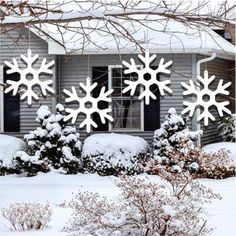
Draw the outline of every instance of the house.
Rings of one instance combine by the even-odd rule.
[[[179,114],[183,109],[183,88],[180,83],[193,79],[196,83],[196,64],[198,60],[209,56],[215,51],[216,59],[201,65],[201,74],[206,68],[210,75],[217,76],[211,88],[216,88],[218,80],[223,79],[225,83],[233,79],[232,73],[229,69],[234,62],[235,47],[212,30],[208,28],[189,27],[177,22],[169,21],[165,31],[140,29],[133,34],[141,43],[144,48],[148,48],[151,54],[156,53],[158,59],[153,63],[153,67],[157,66],[160,58],[173,61],[171,73],[168,77],[171,81],[170,87],[174,92],[161,97],[156,90],[157,100],[152,100],[148,106],[139,101],[136,96],[132,97],[121,93],[125,76],[122,69],[122,60],[129,61],[130,58],[134,58],[137,64],[141,64],[137,57],[141,51],[123,37],[117,41],[109,35],[102,35],[95,32],[88,32],[94,42],[100,42],[100,46],[87,42],[85,48],[81,47],[83,39],[80,34],[72,36],[67,32],[63,32],[64,41],[60,40],[60,35],[57,29],[47,25],[41,25],[41,32],[35,27],[22,30],[16,29],[6,32],[1,32],[0,39],[0,80],[5,81],[13,78],[17,79],[17,75],[7,75],[4,61],[11,61],[13,57],[20,61],[20,54],[27,54],[27,49],[31,48],[33,54],[39,54],[40,58],[35,65],[36,67],[40,65],[42,58],[47,58],[48,61],[55,60],[54,72],[52,76],[53,86],[56,92],[56,96],[40,97],[39,101],[34,103],[29,107],[26,101],[20,101],[18,96],[13,96],[0,92],[0,132],[20,137],[36,127],[35,116],[38,107],[42,104],[49,105],[53,110],[58,102],[64,104],[64,98],[63,89],[79,88],[79,82],[85,82],[87,75],[94,81],[98,82],[99,86],[104,85],[115,90],[112,96],[113,101],[112,112],[115,122],[102,125],[95,114],[94,118],[100,125],[91,133],[100,132],[114,132],[127,133],[140,136],[151,142],[153,135],[153,131],[159,127],[169,108],[175,107]],[[197,112],[189,121],[190,129],[195,130],[200,127],[204,132],[202,139],[202,144],[220,141],[219,133],[217,129],[220,118],[217,112],[213,110],[216,121],[210,121],[207,127],[197,121]],[[85,130],[80,130],[83,139],[88,135]],[[158,26],[153,24],[153,29],[164,27],[162,23]],[[167,76],[161,74],[158,79],[163,80]],[[79,117],[76,126],[80,123],[83,117]],[[100,90],[95,90],[93,94],[97,94]],[[101,104],[104,108],[107,104]],[[186,99],[195,99],[191,97]]]

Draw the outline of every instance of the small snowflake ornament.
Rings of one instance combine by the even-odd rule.
[[[79,84],[82,89],[85,93],[85,96],[81,97],[79,97],[74,87],[72,87],[72,92],[69,91],[65,89],[63,90],[66,95],[69,97],[65,99],[65,102],[78,102],[79,104],[79,108],[75,109],[66,108],[65,111],[70,114],[65,117],[65,121],[72,119],[72,121],[73,125],[76,121],[79,114],[85,114],[86,116],[85,120],[78,126],[82,129],[85,125],[86,127],[87,134],[91,132],[91,126],[97,128],[97,124],[93,121],[92,116],[96,111],[99,114],[101,121],[104,125],[105,121],[105,118],[109,120],[109,121],[113,121],[113,118],[108,114],[111,112],[111,108],[101,109],[98,108],[98,102],[103,101],[110,103],[111,102],[111,98],[107,97],[113,92],[113,89],[109,90],[106,93],[104,85],[101,89],[99,96],[95,99],[91,94],[93,90],[97,85],[97,83],[95,83],[91,84],[91,81],[89,77],[86,80],[86,84],[80,83]]]
[[[209,78],[207,69],[204,72],[204,79],[200,76],[197,78],[201,83],[203,85],[203,89],[199,90],[197,90],[192,80],[189,80],[189,85],[183,82],[180,84],[187,90],[183,92],[183,95],[190,95],[192,94],[197,96],[197,100],[194,102],[183,101],[183,105],[187,107],[182,111],[182,115],[189,112],[189,116],[192,117],[197,107],[199,106],[203,108],[203,112],[201,114],[197,119],[199,121],[203,119],[204,119],[204,126],[208,126],[209,119],[213,121],[215,121],[215,117],[210,113],[209,108],[214,105],[217,109],[220,116],[222,117],[224,112],[231,114],[230,110],[225,107],[229,105],[229,101],[217,102],[216,100],[216,96],[220,94],[227,95],[229,95],[229,91],[225,90],[231,85],[231,82],[229,82],[224,85],[223,84],[223,80],[221,79],[218,84],[217,89],[213,91],[209,89],[209,85],[214,81],[215,77],[214,75]]]
[[[150,102],[150,97],[154,100],[157,98],[153,92],[151,91],[151,87],[152,85],[156,85],[158,87],[159,91],[162,96],[165,94],[165,91],[172,93],[172,90],[166,85],[170,84],[170,80],[158,81],[157,78],[157,74],[162,73],[166,74],[170,74],[171,73],[169,69],[167,69],[172,63],[172,61],[168,61],[167,63],[164,63],[164,58],[160,59],[159,65],[157,69],[153,69],[150,67],[152,62],[156,59],[156,55],[154,53],[151,57],[148,50],[145,51],[145,57],[140,54],[138,56],[140,60],[144,63],[144,67],[143,68],[139,68],[135,63],[134,59],[132,57],[130,60],[130,64],[125,61],[122,62],[125,67],[129,68],[124,71],[125,74],[136,73],[137,73],[138,77],[137,81],[125,80],[124,83],[128,85],[121,93],[125,93],[130,90],[130,93],[132,97],[139,86],[143,86],[143,90],[138,98],[141,100],[141,99],[145,98],[145,103],[147,106]],[[145,77],[146,73],[150,75],[150,79],[146,80]]]
[[[46,96],[47,92],[48,91],[52,93],[54,93],[54,89],[49,86],[54,82],[52,80],[48,80],[44,81],[39,78],[42,73],[51,75],[53,74],[53,70],[48,68],[50,68],[54,65],[54,61],[47,63],[45,57],[42,61],[40,68],[37,69],[33,68],[33,64],[38,60],[39,55],[32,56],[32,52],[31,49],[28,49],[27,56],[21,55],[21,60],[28,66],[25,68],[20,68],[15,58],[13,58],[13,63],[6,61],[3,63],[11,69],[7,70],[7,74],[18,73],[20,74],[20,80],[18,81],[7,80],[6,82],[9,86],[5,91],[5,93],[12,91],[14,96],[19,92],[20,88],[25,87],[26,87],[26,90],[22,89],[23,94],[21,96],[21,100],[27,98],[27,101],[30,106],[32,103],[32,97],[36,100],[40,99],[39,98],[35,91],[33,89],[34,86],[39,86],[41,91],[44,96]]]

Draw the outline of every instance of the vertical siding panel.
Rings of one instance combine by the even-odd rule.
[[[216,76],[215,79],[210,86],[210,90],[215,90],[217,87],[218,83],[220,79],[223,79],[224,83],[224,84],[231,80],[229,66],[229,62],[225,60],[216,58],[212,61],[205,63],[201,65],[201,74],[203,77],[203,73],[206,68],[209,72],[209,76],[214,75]],[[209,122],[208,126],[204,126],[204,123],[202,119],[201,123],[201,129],[203,130],[202,145],[206,145],[207,144],[221,141],[221,138],[219,134],[218,125],[221,119],[218,113],[216,108],[210,108],[210,110],[215,118],[216,118],[216,121],[213,121],[209,120]],[[220,96],[217,96],[217,101],[229,100],[229,98]],[[232,97],[232,86],[228,87],[228,92],[229,90]],[[226,112],[223,116],[227,116]],[[230,109],[230,106],[227,107]]]

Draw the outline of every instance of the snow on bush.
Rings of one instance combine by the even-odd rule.
[[[96,134],[89,137],[85,140],[82,153],[82,157],[83,161],[84,169],[89,172],[96,172],[101,175],[118,175],[122,173],[131,174],[138,173],[142,172],[142,166],[141,164],[144,159],[146,154],[148,150],[148,143],[144,140],[142,138],[128,135],[118,134],[110,133],[112,134]]]
[[[227,152],[229,156],[232,160],[236,161],[236,147],[235,143],[229,142],[221,142],[217,143],[209,144],[203,147],[203,151],[210,154],[213,153],[214,153],[220,150],[223,150]]]
[[[0,174],[4,174],[8,169],[9,171],[13,168],[12,163],[12,161],[11,161],[14,155],[17,151],[24,150],[25,146],[25,142],[18,138],[10,136],[0,134]]]
[[[74,174],[78,172],[81,168],[80,151],[81,153],[81,143],[79,139],[79,133],[76,132],[76,128],[72,126],[68,126],[64,119],[64,108],[60,103],[56,107],[56,114],[52,114],[48,106],[42,106],[38,109],[36,121],[42,126],[24,136],[27,146],[27,152],[20,151],[15,154],[13,162],[14,162],[16,170],[19,172],[26,172],[30,176],[34,176],[38,171],[46,172],[53,168],[59,170],[59,172],[67,174]]]
[[[181,116],[177,114],[175,108],[170,108],[165,118],[165,121],[161,124],[161,128],[155,131],[153,141],[153,151],[152,158],[155,160],[156,164],[166,165],[170,171],[176,172],[180,172],[184,169],[188,169],[191,171],[198,171],[198,166],[195,159],[191,157],[191,149],[195,147],[194,142],[202,133],[202,131],[189,131],[187,124],[187,118]]]
[[[52,211],[47,203],[47,205],[43,205],[38,203],[13,203],[15,204],[11,204],[8,208],[3,208],[1,209],[2,215],[4,218],[8,220],[11,225],[12,229],[12,230],[17,231],[38,230],[42,230],[46,227],[49,222],[51,218],[52,212]]]
[[[71,218],[64,230],[72,235],[99,235],[108,236],[112,235],[119,236],[129,235],[150,236],[165,236],[169,235],[178,236],[193,235],[197,236],[206,235],[212,231],[207,224],[202,206],[203,203],[208,203],[213,199],[220,199],[219,195],[215,194],[209,189],[192,180],[190,176],[185,173],[177,174],[171,174],[163,170],[161,177],[165,180],[160,184],[156,184],[147,179],[140,179],[136,177],[122,177],[117,184],[121,193],[118,201],[112,201],[95,193],[85,192],[80,192],[70,201],[69,205],[73,210]]]
[[[211,153],[202,152],[200,157],[199,158],[200,167],[197,176],[205,178],[220,179],[226,179],[224,178],[235,176],[236,172],[235,171],[235,163],[229,156],[228,152],[222,149]]]
[[[170,166],[169,165],[161,166],[171,173],[173,172],[177,172],[179,173],[183,171],[187,171],[193,175],[194,177],[201,178],[223,179],[229,177],[235,176],[235,164],[233,160],[229,157],[228,152],[224,150],[220,150],[212,153],[208,153],[204,152],[201,148],[193,147],[189,147],[187,152],[182,152],[178,150],[172,151],[168,153],[168,156],[175,160],[178,165],[174,165]],[[150,174],[159,174],[160,167],[154,159],[150,159],[150,160],[146,162],[145,171]]]
[[[223,139],[223,141],[232,142],[236,142],[236,114],[231,114],[231,115],[225,118],[221,121],[219,125],[219,129],[221,130],[220,134]]]
[[[171,108],[168,112],[164,122],[161,124],[161,128],[155,131],[153,145],[154,146],[153,151],[149,156],[145,164],[145,171],[150,174],[158,174],[161,165],[166,170],[173,173],[188,172],[196,177],[200,177],[217,179],[221,179],[233,176],[235,176],[235,165],[229,156],[228,152],[224,150],[217,151],[216,149],[214,153],[207,153],[199,147],[196,147],[194,141],[201,135],[202,131],[189,131],[186,123],[187,119],[177,114],[175,109]]]

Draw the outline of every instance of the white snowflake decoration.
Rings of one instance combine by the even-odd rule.
[[[78,102],[79,104],[79,108],[75,109],[66,108],[65,111],[70,114],[65,117],[65,121],[72,119],[72,123],[74,124],[76,122],[77,118],[80,113],[85,114],[86,116],[85,120],[78,126],[82,129],[85,125],[86,127],[87,134],[91,132],[91,126],[95,127],[96,128],[98,127],[91,117],[93,113],[97,112],[98,113],[103,124],[105,123],[105,118],[113,122],[113,118],[107,113],[111,113],[111,108],[101,109],[98,108],[98,102],[100,101],[104,101],[109,103],[111,102],[111,98],[107,97],[113,92],[113,89],[109,90],[106,93],[104,85],[101,89],[99,96],[96,98],[92,97],[92,93],[93,89],[97,86],[97,83],[94,83],[92,85],[89,76],[86,80],[86,84],[80,83],[79,84],[83,91],[86,93],[84,97],[79,97],[74,87],[72,87],[72,92],[69,91],[65,89],[63,90],[66,95],[69,97],[64,100],[67,102]],[[92,107],[88,107],[88,103],[90,106]]]
[[[28,49],[27,56],[21,55],[21,60],[28,66],[25,68],[20,68],[15,58],[13,58],[13,64],[5,60],[5,64],[11,69],[7,70],[7,74],[18,73],[20,74],[20,80],[18,81],[7,80],[6,83],[10,86],[5,90],[5,94],[13,90],[13,95],[15,96],[19,91],[19,90],[22,86],[27,88],[25,89],[27,90],[21,90],[22,93],[21,98],[22,100],[26,98],[29,105],[33,104],[32,103],[32,97],[36,100],[40,99],[39,98],[35,91],[33,89],[34,86],[38,85],[40,88],[43,95],[46,96],[47,92],[48,91],[52,93],[54,93],[54,89],[49,86],[54,82],[52,80],[42,81],[40,79],[40,74],[44,73],[45,74],[49,74],[49,75],[53,74],[53,69],[48,69],[54,65],[54,61],[47,63],[45,57],[42,61],[40,68],[36,69],[33,68],[33,64],[38,60],[39,55],[32,56],[32,52],[31,49]],[[31,76],[33,77],[29,79],[30,75]]]
[[[133,96],[138,86],[142,86],[144,88],[141,92],[138,98],[141,100],[141,99],[145,98],[145,104],[149,105],[150,101],[150,96],[154,101],[156,98],[155,94],[151,91],[150,87],[153,85],[157,85],[158,88],[161,95],[163,96],[165,91],[172,93],[172,90],[166,85],[170,84],[170,80],[158,81],[157,78],[157,74],[162,73],[166,74],[170,74],[171,73],[169,69],[167,69],[172,63],[172,61],[168,61],[168,62],[164,64],[164,58],[160,59],[159,65],[157,69],[152,69],[150,66],[152,62],[156,59],[156,54],[153,54],[151,57],[148,50],[145,51],[145,57],[140,54],[138,55],[139,59],[143,62],[145,66],[142,68],[138,68],[133,58],[130,59],[130,64],[125,61],[122,62],[125,67],[129,68],[124,71],[125,74],[136,73],[137,73],[138,77],[137,81],[127,80],[123,82],[128,85],[121,93],[125,93],[130,90],[131,97],[132,96]],[[150,79],[145,81],[145,77],[144,79],[145,74],[149,74],[150,75]]]
[[[197,119],[199,121],[203,119],[204,119],[204,125],[207,126],[210,118],[213,121],[215,121],[215,117],[210,113],[209,108],[209,107],[214,106],[217,108],[218,112],[221,117],[223,116],[223,111],[229,114],[231,114],[230,110],[225,107],[229,105],[229,101],[218,102],[216,101],[216,97],[218,94],[229,95],[229,92],[225,89],[228,88],[231,84],[231,82],[229,82],[224,85],[223,84],[223,80],[221,79],[218,84],[217,89],[213,91],[209,89],[209,85],[214,81],[215,77],[214,75],[209,78],[208,76],[208,72],[206,69],[204,72],[204,78],[200,77],[199,75],[197,79],[201,82],[203,86],[203,90],[197,90],[192,80],[188,80],[190,85],[188,85],[181,81],[181,85],[187,90],[183,92],[183,95],[190,95],[192,94],[197,96],[197,100],[194,102],[183,101],[183,105],[187,107],[182,111],[182,115],[189,112],[189,116],[192,117],[196,108],[199,106],[203,108],[203,112],[201,114]],[[205,95],[207,98],[204,99]]]

